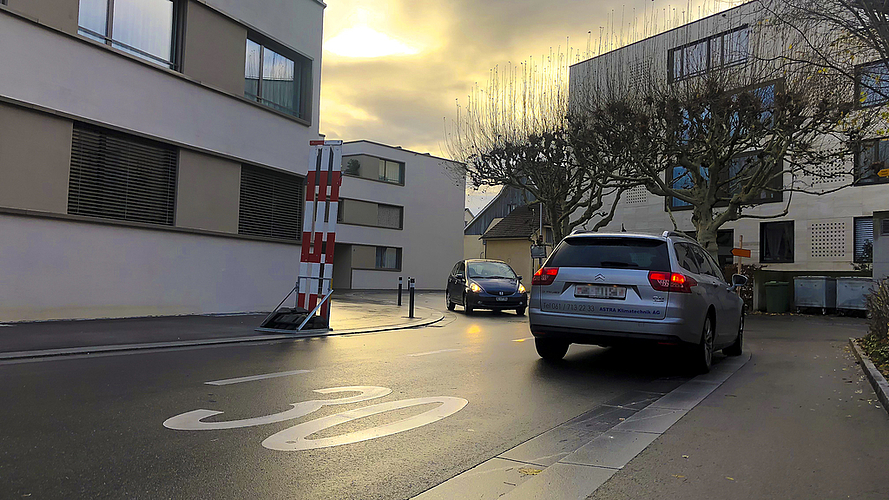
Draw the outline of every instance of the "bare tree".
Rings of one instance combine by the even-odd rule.
[[[667,198],[667,210],[690,208],[698,240],[713,256],[717,256],[717,230],[727,222],[744,218],[770,218],[786,216],[793,192],[825,194],[849,184],[825,190],[820,180],[846,178],[852,172],[850,146],[866,133],[873,115],[854,106],[852,82],[841,73],[787,56],[788,49],[798,53],[798,32],[776,22],[755,22],[755,18],[737,31],[729,31],[718,43],[720,59],[715,59],[713,46],[702,52],[706,60],[696,60],[695,41],[687,43],[683,52],[670,56],[688,58],[680,65],[650,70],[642,83],[630,81],[629,70],[651,59],[651,53],[627,51],[597,58],[578,68],[572,76],[572,129],[579,150],[595,156],[612,158],[623,166],[611,174],[616,182],[642,182],[652,194]],[[751,208],[766,201],[782,201],[783,210],[767,215]],[[665,54],[666,48],[654,46],[644,50]],[[712,44],[712,36],[699,43]]]
[[[622,187],[602,184],[604,164],[592,161],[591,157],[576,155],[568,122],[567,67],[569,54],[551,54],[539,64],[529,60],[516,67],[509,66],[503,76],[498,68],[493,69],[486,90],[476,87],[465,108],[458,108],[456,123],[447,134],[447,146],[450,156],[462,162],[460,173],[476,186],[512,186],[525,189],[541,202],[553,229],[556,243],[575,228],[594,220],[593,229],[598,229],[612,220]]]
[[[867,104],[880,103],[889,100],[889,0],[759,0],[763,10],[776,22],[787,26],[796,32],[796,37],[801,42],[795,51],[788,51],[787,57],[836,72],[855,82],[858,102]],[[820,36],[824,33],[830,33],[829,37]]]

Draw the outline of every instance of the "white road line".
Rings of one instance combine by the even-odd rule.
[[[407,356],[413,357],[422,356],[441,353],[448,352],[458,351],[461,349],[444,349],[440,350],[421,353],[411,354]]]
[[[280,372],[261,375],[248,376],[236,378],[215,381],[205,382],[205,385],[215,385],[219,386],[266,379],[289,376],[311,372],[313,370],[293,370],[295,371]]]
[[[514,339],[511,341],[516,342],[523,342],[525,341],[534,339],[533,335],[532,337],[518,339]]]

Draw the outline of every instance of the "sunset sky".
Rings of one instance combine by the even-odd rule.
[[[551,51],[571,49],[573,54],[587,54],[588,46],[593,55],[599,50],[600,38],[610,39],[613,46],[628,43],[644,35],[680,24],[684,12],[691,12],[691,20],[732,7],[738,1],[696,0],[669,3],[661,0],[596,1],[592,0],[451,0],[446,2],[423,0],[328,0],[325,15],[321,100],[321,131],[327,138],[348,140],[365,139],[446,157],[445,122],[454,120],[458,102],[465,104],[474,84],[484,85],[492,68],[534,59],[539,60]]]

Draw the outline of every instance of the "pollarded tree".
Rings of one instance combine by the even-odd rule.
[[[794,47],[796,32],[785,25],[757,21],[759,11],[739,11],[747,19],[723,21],[728,25],[720,27],[718,18],[712,21],[714,36],[679,43],[664,36],[675,49],[654,45],[603,56],[578,66],[572,76],[571,125],[579,152],[621,160],[622,169],[611,174],[614,182],[642,182],[651,193],[667,198],[667,210],[690,207],[698,241],[712,254],[717,256],[717,230],[725,223],[743,218],[770,218],[786,216],[793,192],[821,194],[834,191],[821,189],[819,180],[842,178],[851,171],[849,145],[863,136],[872,121],[869,112],[855,108],[851,82],[835,71],[783,57],[786,47]],[[627,70],[651,59],[652,53],[669,54],[669,68],[652,68],[643,83],[626,81]],[[751,210],[754,206],[767,201],[782,201],[782,210],[765,215],[763,210]]]
[[[476,87],[465,109],[458,109],[457,120],[447,137],[447,147],[452,158],[462,162],[460,173],[476,186],[512,186],[525,189],[541,202],[553,229],[555,243],[577,227],[594,220],[593,229],[598,229],[612,220],[616,205],[625,183],[612,182],[609,186],[603,182],[609,167],[595,158],[576,155],[567,118],[567,83],[565,76],[568,56],[564,54],[552,55],[539,66],[532,61],[521,64],[517,70],[509,68],[505,77],[501,77],[497,68],[493,70],[486,92]]]

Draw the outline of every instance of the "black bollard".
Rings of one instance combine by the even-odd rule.
[[[399,275],[398,282],[398,290],[397,305],[400,306],[402,305],[402,296],[403,282],[403,278]]]
[[[414,318],[415,291],[415,278],[409,278],[409,318]]]

